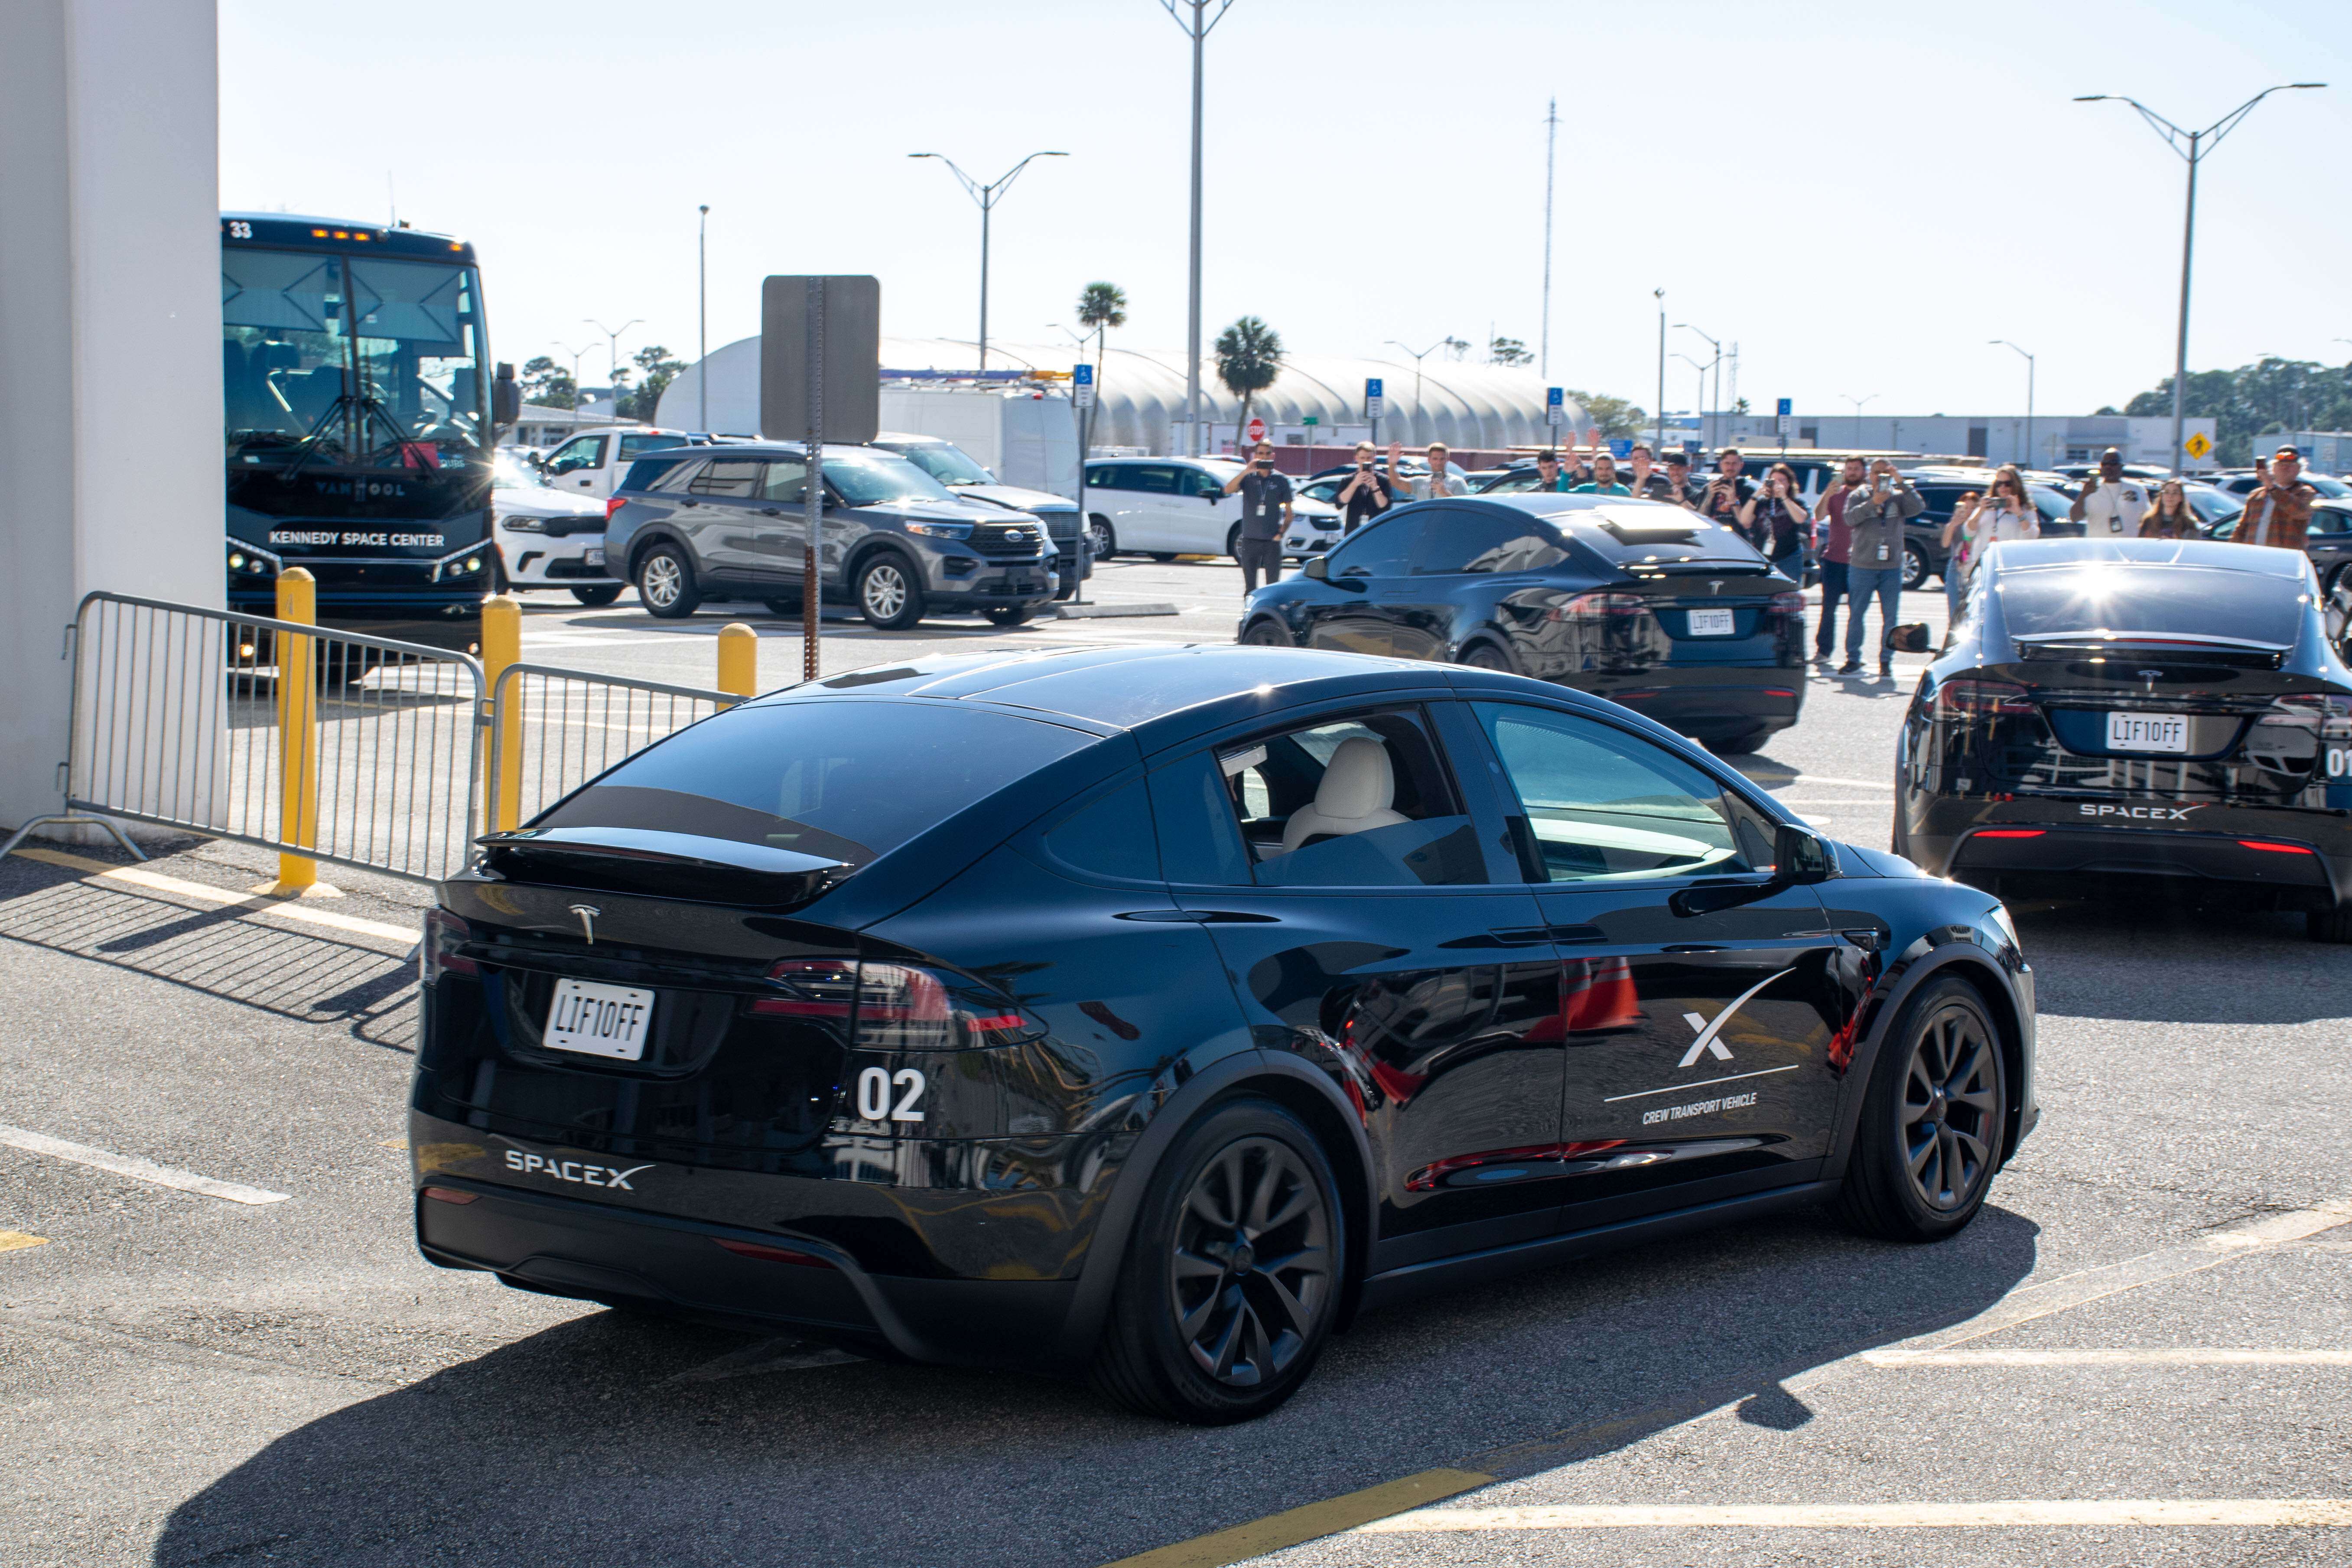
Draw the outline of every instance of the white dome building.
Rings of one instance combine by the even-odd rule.
[[[1363,426],[1363,383],[1371,376],[1384,380],[1385,403],[1380,437],[1418,447],[1435,439],[1469,451],[1545,443],[1545,388],[1532,369],[1428,360],[1417,375],[1411,363],[1301,356],[1286,360],[1275,383],[1252,399],[1252,409],[1272,427],[1298,426],[1311,415],[1323,433]],[[1090,445],[1166,452],[1180,442],[1185,396],[1184,356],[1176,353],[1125,349],[1113,344],[1101,369]],[[749,435],[759,431],[760,339],[755,335],[726,345],[677,375],[664,392],[657,423],[670,428],[701,428],[701,377],[709,375],[709,429]],[[936,372],[943,380],[973,375],[978,351],[969,340],[883,338],[879,346],[885,372]],[[1083,357],[1076,344],[990,343],[990,368],[1066,372]],[[1213,361],[1204,361],[1202,373],[1202,422],[1231,426],[1238,419],[1240,404],[1217,383]],[[1583,411],[1569,405],[1570,433],[1581,425]]]

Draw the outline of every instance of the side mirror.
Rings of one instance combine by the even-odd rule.
[[[1318,554],[1307,559],[1300,570],[1300,574],[1305,577],[1318,581],[1328,580],[1328,571],[1327,556]]]
[[[1778,826],[1775,849],[1777,863],[1775,880],[1787,884],[1808,885],[1826,881],[1836,874],[1835,855],[1825,840],[1807,828],[1785,824]]]
[[[497,364],[492,391],[491,421],[494,426],[514,425],[519,421],[522,404],[520,389],[515,378],[515,366],[509,362],[501,362]]]

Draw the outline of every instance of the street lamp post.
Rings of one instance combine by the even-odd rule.
[[[1706,332],[1687,323],[1675,323],[1677,330],[1690,330],[1710,343],[1715,352],[1712,366],[1716,375],[1716,403],[1719,411],[1721,404],[1720,367],[1723,356],[1721,343]],[[1703,382],[1700,411],[1702,447],[1712,450],[1715,443],[1707,438],[1711,433],[1705,407],[1705,387]]]
[[[619,336],[632,326],[642,323],[643,319],[634,319],[617,328],[610,328],[595,319],[583,319],[589,324],[597,325],[608,337],[608,375],[611,384],[614,418],[619,418],[619,387],[617,376],[617,342]]]
[[[2033,449],[2034,427],[2034,384],[2036,365],[2035,356],[2008,340],[1990,340],[1989,345],[2009,346],[2026,359],[2029,368],[2028,403],[2024,449],[2027,459],[2026,467],[2031,467]]]
[[[1199,457],[1201,387],[1203,153],[1202,149],[1204,44],[1206,37],[1233,4],[1233,0],[1160,0],[1166,9],[1191,39],[1192,56],[1186,416],[1185,457]],[[1180,5],[1191,14],[1189,21],[1178,12]],[[1214,16],[1207,14],[1210,4],[1217,5]]]
[[[1664,410],[1667,323],[1663,303],[1664,289],[1654,289],[1654,298],[1657,303],[1659,318],[1659,342],[1655,429],[1654,458],[1662,463],[1664,459]]]
[[[569,352],[573,363],[574,374],[572,379],[573,411],[576,416],[581,400],[581,378],[580,364],[586,353],[593,349],[593,342],[587,345],[583,345]]]
[[[2126,101],[2184,161],[2188,167],[2175,374],[2171,466],[2176,477],[2184,473],[2182,443],[2185,415],[2186,344],[2189,325],[2197,173],[2199,164],[2251,110],[2271,93],[2280,90],[2312,89],[2326,87],[2325,83],[2293,83],[2268,88],[2202,131],[2186,131],[2126,95],[2084,95],[2074,98],[2075,102]]]
[[[1698,362],[1691,356],[1676,352],[1673,357],[1680,359],[1695,367],[1698,374],[1695,395],[1695,409],[1704,422],[1704,405],[1706,399],[1707,373],[1711,367],[1710,362]],[[1706,445],[1704,437],[1704,425],[1702,422],[1702,447]],[[1661,401],[1663,400],[1663,383]]]
[[[709,433],[708,393],[709,378],[707,332],[707,217],[710,207],[706,204],[698,206],[698,430]]]
[[[1858,447],[1861,432],[1859,423],[1863,407],[1869,402],[1877,400],[1881,395],[1873,394],[1862,398],[1856,398],[1850,395],[1839,395],[1843,399],[1853,404],[1856,426],[1853,435]]]
[[[1397,346],[1415,360],[1415,405],[1413,412],[1416,424],[1416,434],[1424,416],[1421,406],[1422,397],[1422,361],[1430,353],[1452,341],[1450,336],[1420,352],[1413,351],[1407,345],[1395,340],[1385,340],[1385,346]]]
[[[1040,156],[1067,157],[1067,153],[1048,151],[1031,153],[994,182],[984,184],[975,181],[950,160],[932,152],[908,154],[909,158],[942,161],[979,205],[982,216],[982,236],[979,337],[979,368],[983,374],[987,368],[989,261],[991,217],[994,205],[1030,162]]]

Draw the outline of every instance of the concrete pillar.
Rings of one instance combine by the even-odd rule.
[[[215,0],[6,0],[0,37],[0,824],[14,824],[58,808],[58,764],[67,757],[69,703],[61,634],[82,594],[95,587],[218,607],[224,601],[222,396],[218,281],[217,59]]]

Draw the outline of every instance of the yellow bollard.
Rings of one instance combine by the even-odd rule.
[[[316,847],[319,815],[319,742],[315,638],[305,636],[281,634],[276,637],[276,704],[280,768],[280,839],[285,843]],[[316,625],[316,588],[314,576],[299,566],[284,571],[276,581],[276,618],[305,625]],[[257,890],[278,897],[298,897],[320,889],[315,858],[281,851],[278,881]]]
[[[517,826],[520,805],[520,701],[519,684],[496,737],[497,767],[485,774],[484,820],[487,831],[502,831]],[[509,593],[487,597],[482,605],[482,660],[485,700],[495,700],[501,673],[520,660],[520,602]]]
[[[718,634],[717,689],[747,699],[757,695],[758,636],[752,627],[740,621],[724,626]]]

